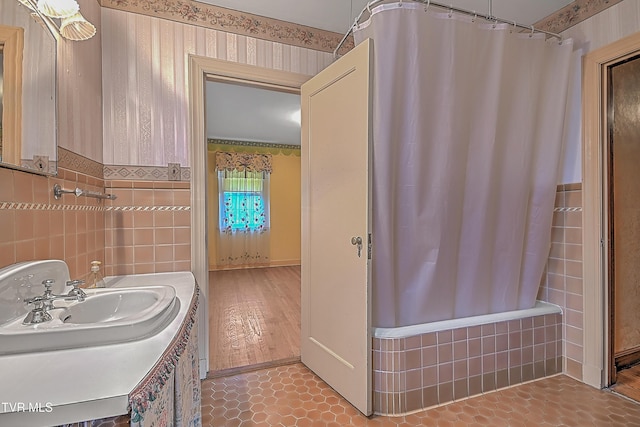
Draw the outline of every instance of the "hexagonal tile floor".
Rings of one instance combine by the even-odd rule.
[[[640,426],[640,405],[610,392],[594,389],[568,377],[561,375],[471,398],[403,417],[364,417],[321,380],[300,363],[222,378],[209,379],[202,382],[202,426],[228,427],[245,426],[282,426],[286,427],[327,426],[450,426],[454,427],[477,426],[537,426],[575,426],[583,427]]]
[[[556,376],[471,398],[402,417],[364,417],[314,374],[301,364],[294,364],[221,378],[203,380],[202,385],[202,425],[206,427],[269,426],[292,427],[319,426],[396,426],[400,427],[419,426],[464,427],[468,426],[519,427],[573,426],[578,427],[621,427],[640,426],[640,404],[610,392],[595,389],[563,375]],[[123,416],[114,419],[91,423],[93,427],[129,427],[129,417]]]

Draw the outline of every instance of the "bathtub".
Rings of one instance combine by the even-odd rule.
[[[562,309],[556,305],[538,301],[534,308],[395,328],[374,328],[372,332],[373,340],[373,365],[374,413],[382,415],[402,415],[487,392],[556,374],[562,372]]]

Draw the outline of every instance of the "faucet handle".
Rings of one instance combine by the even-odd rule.
[[[73,286],[73,289],[70,290],[67,295],[70,298],[74,298],[81,302],[87,297],[86,293],[82,289],[78,287],[86,282],[83,280],[73,280],[66,282],[66,286]]]
[[[32,304],[36,305],[36,308],[40,308],[39,305],[46,299],[42,296],[36,296],[29,298],[23,300],[24,304],[28,305]]]
[[[66,282],[66,286],[71,286],[75,289],[84,284],[86,282],[83,280],[71,280]]]
[[[49,290],[55,282],[55,280],[51,279],[47,279],[41,282],[45,286],[46,290]]]

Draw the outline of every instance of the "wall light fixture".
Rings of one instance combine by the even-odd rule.
[[[36,14],[51,30],[56,32],[64,38],[69,40],[78,41],[87,40],[94,36],[96,32],[95,26],[85,19],[80,12],[78,4],[76,0],[17,0],[26,7],[31,10],[32,14]]]

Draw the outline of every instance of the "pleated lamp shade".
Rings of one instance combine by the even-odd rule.
[[[96,27],[85,19],[80,12],[78,12],[72,16],[62,19],[60,27],[60,34],[67,39],[77,41],[87,40],[94,36],[96,32]]]

